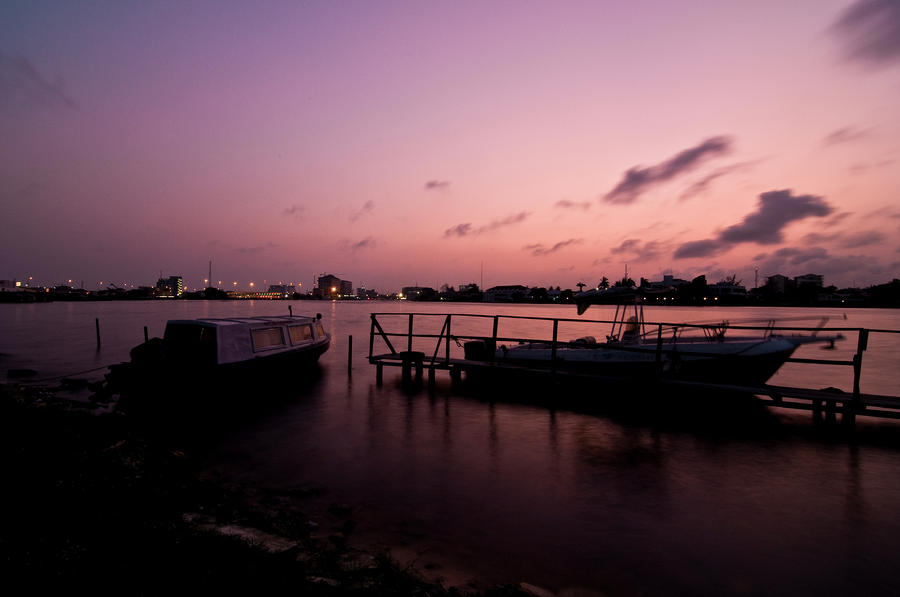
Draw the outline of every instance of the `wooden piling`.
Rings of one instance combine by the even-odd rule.
[[[376,366],[376,385],[381,388],[383,381],[383,365],[379,363]]]
[[[143,329],[144,337],[144,341],[147,342],[149,341],[148,327],[144,325]]]
[[[100,333],[99,318],[95,318],[96,343],[96,344],[98,351],[101,347],[101,340]]]
[[[348,376],[352,375],[352,356],[353,340],[353,336],[349,334],[348,339],[348,355],[347,368]]]

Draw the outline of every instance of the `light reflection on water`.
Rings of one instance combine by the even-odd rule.
[[[580,412],[516,403],[528,390],[516,389],[494,395],[456,393],[440,373],[435,394],[403,392],[395,370],[387,370],[383,387],[374,384],[374,368],[367,364],[369,317],[371,311],[443,311],[574,317],[573,307],[293,302],[294,313],[321,311],[335,342],[322,359],[320,378],[294,379],[284,391],[294,397],[245,417],[242,426],[224,429],[206,457],[208,467],[230,480],[270,489],[322,486],[327,500],[357,505],[355,540],[402,547],[422,559],[496,580],[529,582],[557,590],[569,586],[587,586],[614,594],[897,594],[900,584],[893,572],[900,564],[900,475],[900,424],[862,418],[855,442],[813,426],[807,414],[753,409],[719,412],[714,420]],[[144,324],[157,336],[168,318],[285,313],[286,303],[179,302],[2,305],[4,369],[30,365],[47,377],[127,359],[127,350],[142,339]],[[900,312],[872,310],[832,311],[792,309],[666,309],[647,313],[647,318],[679,321],[832,315],[831,325],[900,329]],[[872,337],[864,360],[863,391],[898,394],[898,337]],[[772,383],[850,388],[851,369],[788,364]],[[833,352],[805,346],[797,356],[849,360],[857,345],[851,333]],[[613,310],[593,307],[585,317],[609,320]],[[103,346],[96,352],[93,318],[100,317]],[[353,335],[353,375],[346,375],[349,335]],[[602,398],[602,386],[574,390]],[[549,324],[524,330],[549,337]]]

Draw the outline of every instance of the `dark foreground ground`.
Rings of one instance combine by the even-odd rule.
[[[7,587],[23,586],[25,594],[41,594],[48,591],[85,589],[94,594],[155,595],[224,593],[322,595],[512,595],[543,594],[540,589],[525,586],[447,587],[441,582],[429,581],[414,568],[399,565],[385,554],[361,552],[352,548],[353,506],[335,503],[322,514],[301,511],[289,500],[197,476],[183,438],[158,430],[139,417],[122,411],[103,413],[103,404],[63,399],[63,389],[0,385],[0,468],[2,475],[0,494],[0,576]]]

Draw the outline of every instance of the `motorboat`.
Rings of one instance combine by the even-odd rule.
[[[189,320],[171,320],[167,323],[162,341],[163,358],[171,365],[180,368],[206,368],[213,366],[220,368],[240,368],[264,366],[287,366],[314,362],[329,348],[331,336],[325,331],[320,314],[315,317],[301,316],[271,316],[224,318],[205,318]]]
[[[727,321],[710,324],[646,324],[642,304],[638,298],[629,305],[618,305],[611,332],[603,342],[589,335],[571,341],[531,342],[498,346],[492,359],[499,364],[535,370],[549,370],[620,379],[648,381],[659,379],[672,379],[746,386],[758,386],[767,382],[801,345],[815,343],[831,345],[844,336],[820,334],[790,335],[780,334],[772,321],[760,336],[737,335],[746,329],[731,335],[726,334],[731,328]]]
[[[111,385],[125,394],[140,396],[157,396],[174,392],[195,397],[243,393],[246,389],[257,390],[266,387],[297,387],[306,379],[297,375],[300,369],[314,365],[330,345],[331,337],[323,325],[321,314],[314,316],[274,316],[190,319],[168,321],[162,338],[152,338],[130,350],[130,362],[111,366],[107,378]]]

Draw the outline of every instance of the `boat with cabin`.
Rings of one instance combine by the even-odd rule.
[[[325,330],[321,315],[311,316],[270,316],[190,319],[168,321],[162,338],[152,338],[130,350],[130,362],[110,367],[110,380],[133,394],[157,394],[171,390],[194,393],[227,392],[248,387],[259,387],[280,383],[285,379],[297,382],[296,371],[316,364],[319,358],[330,347],[331,335]]]

